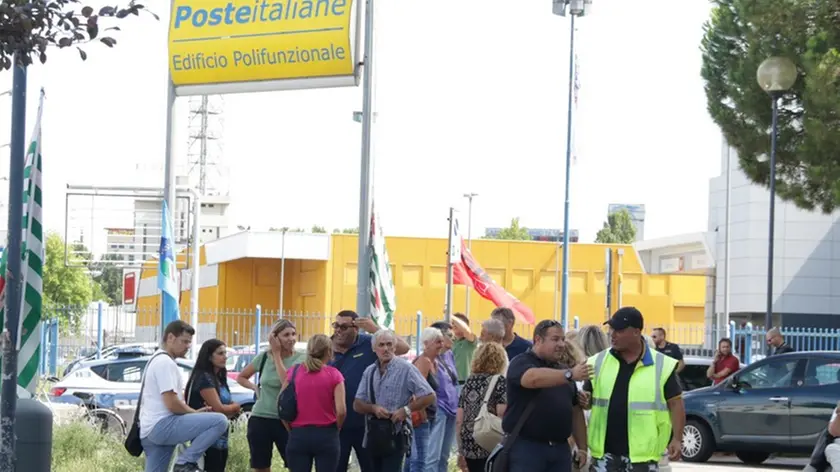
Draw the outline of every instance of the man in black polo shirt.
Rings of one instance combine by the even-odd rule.
[[[677,372],[678,374],[685,368],[684,357],[683,353],[679,345],[667,341],[667,335],[665,329],[661,327],[657,327],[652,330],[651,337],[657,351],[662,353],[678,361]]]
[[[593,407],[589,421],[590,436],[588,441],[593,459],[591,472],[657,472],[659,459],[667,447],[669,457],[673,460],[679,459],[685,418],[685,409],[681,396],[682,392],[676,372],[676,360],[657,352],[646,344],[642,336],[644,325],[642,314],[635,307],[622,307],[608,322],[612,348],[590,358],[588,362],[596,367],[593,380],[585,382],[584,390],[590,393]],[[668,376],[663,383],[654,376],[658,373]],[[656,384],[660,386],[660,393],[655,392]],[[632,414],[634,419],[632,423],[627,419]],[[636,385],[635,390],[631,391],[631,385]]]
[[[571,472],[572,459],[568,439],[572,434],[579,449],[574,460],[580,468],[587,462],[587,445],[585,417],[577,402],[576,382],[590,378],[593,368],[585,364],[579,365],[572,369],[558,363],[565,349],[565,335],[561,325],[557,321],[546,320],[539,322],[534,331],[534,346],[511,361],[507,374],[507,411],[503,419],[503,431],[510,436],[531,402],[535,404],[519,434],[513,441],[509,455],[509,472]]]

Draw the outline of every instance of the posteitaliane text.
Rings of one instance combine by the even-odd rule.
[[[348,14],[348,4],[351,0],[256,0],[252,2],[248,0],[242,2],[230,1],[224,7],[210,8],[195,8],[189,5],[178,5],[174,16],[173,29],[179,29],[185,26],[196,28],[202,28],[224,25],[244,25],[335,16],[340,17]]]
[[[236,50],[229,54],[211,53],[173,54],[172,59],[172,66],[175,71],[207,70],[262,66],[269,65],[280,65],[303,64],[320,62],[341,61],[348,57],[346,50],[343,46],[337,46],[331,43],[329,47],[315,48],[293,48],[281,50],[277,50],[266,48],[256,48],[245,50]]]

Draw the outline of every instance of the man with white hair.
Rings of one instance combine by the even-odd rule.
[[[495,342],[502,344],[505,333],[505,326],[499,319],[491,318],[482,322],[480,336],[479,338],[482,343]]]
[[[400,472],[405,455],[409,428],[406,422],[411,416],[411,412],[424,410],[437,400],[435,394],[426,380],[414,366],[406,360],[397,356],[395,352],[398,338],[392,330],[378,330],[373,336],[372,343],[378,360],[365,370],[355,397],[353,407],[356,412],[365,416],[366,422],[364,445],[372,459],[374,472]]]

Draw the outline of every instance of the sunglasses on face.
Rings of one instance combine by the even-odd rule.
[[[348,324],[341,324],[334,322],[332,325],[333,329],[339,331],[345,331],[349,329],[354,328],[354,325]]]

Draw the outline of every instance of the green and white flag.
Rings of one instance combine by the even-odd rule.
[[[380,327],[394,330],[394,316],[396,305],[395,290],[383,234],[374,210],[371,215],[370,243],[371,251],[370,278],[371,290],[371,303],[370,316]]]
[[[38,379],[38,365],[40,360],[41,338],[39,329],[42,311],[44,248],[42,217],[42,167],[41,144],[41,122],[44,99],[44,94],[42,89],[33,136],[27,152],[24,173],[23,217],[22,224],[22,273],[21,314],[18,327],[18,339],[14,340],[18,353],[18,385],[33,394],[36,390]],[[0,273],[5,279],[6,271],[7,252],[5,249],[0,264]],[[0,319],[6,329],[5,304],[4,300],[0,308]]]

